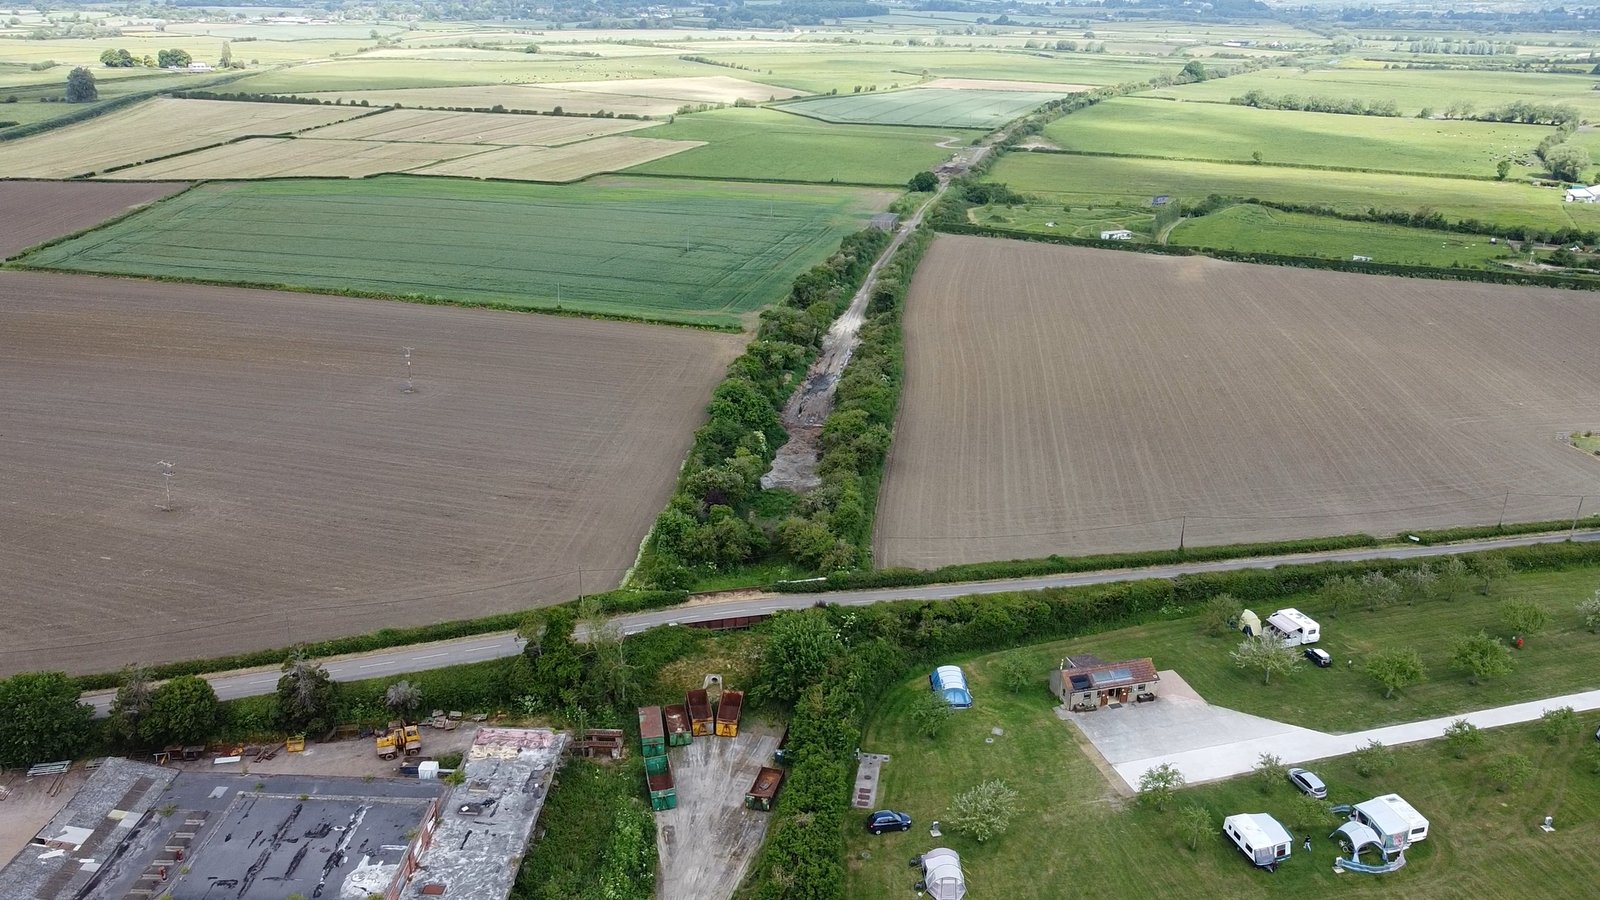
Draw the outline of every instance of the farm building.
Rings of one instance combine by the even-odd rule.
[[[1564,191],[1564,201],[1569,202],[1594,203],[1600,200],[1600,184],[1586,187],[1569,188]]]
[[[1050,682],[1052,692],[1071,710],[1084,711],[1146,699],[1154,699],[1160,679],[1150,658],[1113,662],[1106,662],[1088,654],[1064,659],[1059,669],[1051,673]]]
[[[931,688],[942,696],[954,708],[963,709],[972,707],[972,700],[964,674],[958,666],[939,666],[929,677]]]
[[[947,848],[937,848],[922,855],[920,861],[923,871],[923,887],[931,900],[962,900],[966,894],[966,885],[958,853]]]
[[[1223,832],[1256,866],[1273,868],[1291,855],[1292,839],[1287,830],[1272,816],[1262,813],[1233,815],[1225,818]]]
[[[869,222],[869,228],[888,233],[892,233],[899,227],[899,214],[886,212],[874,215]]]
[[[1100,240],[1106,240],[1127,241],[1133,239],[1133,233],[1125,229],[1115,229],[1113,230],[1102,230],[1100,233]]]
[[[1266,631],[1287,645],[1315,644],[1320,638],[1320,628],[1319,623],[1294,608],[1284,608],[1270,615],[1265,623]]]

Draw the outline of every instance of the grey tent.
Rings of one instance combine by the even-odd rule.
[[[923,880],[928,896],[934,900],[962,900],[967,892],[958,854],[947,848],[936,848],[923,855],[921,861],[924,874]]]

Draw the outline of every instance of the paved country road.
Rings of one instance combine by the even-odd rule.
[[[626,635],[658,627],[804,608],[821,602],[840,605],[862,605],[906,599],[947,599],[970,595],[1111,583],[1151,578],[1170,578],[1182,575],[1323,562],[1419,558],[1566,541],[1567,533],[1522,536],[1430,546],[1396,546],[1329,552],[1292,554],[987,581],[897,588],[798,594],[738,594],[722,599],[713,594],[676,607],[623,616],[613,620]],[[336,682],[385,677],[511,656],[521,651],[521,640],[512,632],[501,632],[324,659],[323,664]],[[221,700],[273,693],[279,674],[277,666],[206,674]],[[115,691],[96,691],[82,695],[103,716],[108,710]],[[1570,539],[1581,542],[1600,541],[1600,530],[1576,531]],[[580,625],[576,635],[581,639],[585,632]]]

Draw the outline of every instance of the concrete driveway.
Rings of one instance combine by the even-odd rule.
[[[1442,737],[1445,727],[1462,718],[1483,729],[1536,720],[1547,710],[1568,706],[1579,712],[1600,709],[1600,689],[1346,734],[1328,734],[1208,704],[1174,671],[1161,671],[1162,698],[1155,702],[1075,714],[1058,708],[1056,713],[1082,731],[1130,790],[1137,790],[1139,778],[1147,771],[1166,762],[1176,767],[1190,784],[1224,779],[1249,772],[1262,754],[1274,754],[1288,765],[1347,754],[1374,740],[1392,746]]]

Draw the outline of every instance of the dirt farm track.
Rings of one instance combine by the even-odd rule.
[[[707,395],[740,344],[737,336],[661,327],[357,299],[33,273],[0,272],[0,590],[7,621],[0,633],[0,676],[38,667],[82,672],[234,652],[347,633],[483,615],[573,597],[581,565],[586,592],[614,586],[665,500]],[[165,512],[160,460],[174,462],[173,509]],[[405,393],[405,346],[414,347],[414,393]]]
[[[940,235],[916,274],[906,306],[906,389],[879,507],[875,548],[878,564],[911,566],[1167,547],[1208,544],[1483,523],[1556,519],[1600,511],[1600,460],[1564,445],[1557,433],[1600,427],[1600,297],[1592,293],[1381,277]]]

